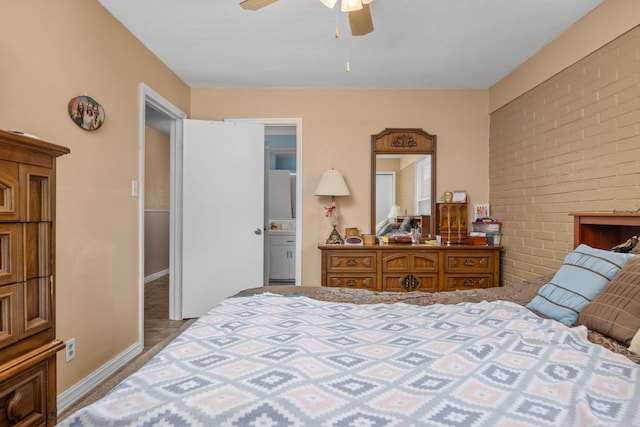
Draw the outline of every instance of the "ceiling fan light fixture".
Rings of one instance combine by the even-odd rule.
[[[362,4],[362,0],[341,0],[341,11],[344,12],[350,12],[360,10],[363,8]]]
[[[325,6],[331,9],[334,7],[337,1],[338,0],[320,0]]]
[[[240,5],[243,9],[252,11],[256,11],[277,1],[278,0],[245,0],[241,2],[240,1]]]

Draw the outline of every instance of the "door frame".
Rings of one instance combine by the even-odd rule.
[[[397,203],[396,194],[396,171],[375,171],[376,181],[378,177],[390,177],[391,181],[390,192],[391,207],[392,206]],[[375,227],[379,221],[376,217],[376,224],[372,224]],[[376,193],[379,187],[376,183]],[[376,195],[376,201],[378,196]]]
[[[140,83],[140,98],[139,115],[140,119],[139,136],[139,171],[138,178],[139,200],[139,335],[142,346],[144,342],[144,195],[145,155],[145,107],[149,106],[165,115],[171,121],[170,140],[170,248],[169,271],[169,320],[182,320],[182,203],[183,125],[182,120],[187,118],[187,114],[174,105],[157,92],[144,83]],[[256,119],[228,119],[224,121],[234,121],[269,125],[296,126],[296,158],[297,168],[296,191],[296,264],[295,285],[301,285],[302,215],[302,118],[260,118]]]
[[[295,222],[296,226],[295,285],[301,285],[301,274],[302,258],[301,254],[302,248],[302,184],[303,180],[302,159],[302,118],[232,118],[223,120],[232,122],[261,124],[265,126],[286,126],[295,127],[296,131],[296,218]],[[265,264],[264,269],[268,268],[265,259]],[[265,224],[268,224],[268,218],[266,218]],[[265,254],[269,250],[265,247]],[[265,246],[269,243],[265,241]],[[266,279],[268,285],[268,276]],[[267,214],[265,208],[265,215]]]
[[[144,191],[146,115],[145,108],[149,106],[166,116],[171,123],[170,130],[170,199],[169,288],[169,320],[182,320],[181,306],[182,272],[182,204],[182,152],[183,148],[182,133],[182,120],[188,116],[158,93],[144,83],[140,83],[139,171],[138,182],[139,208],[139,335],[142,346],[144,342],[144,259],[145,255],[144,240],[144,217],[145,195]]]

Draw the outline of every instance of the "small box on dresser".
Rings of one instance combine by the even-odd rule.
[[[56,158],[70,152],[67,148],[22,135],[0,130],[0,426],[11,425],[29,426],[36,425],[54,426],[57,419],[56,392],[56,353],[64,347],[64,343],[55,336],[55,192]]]

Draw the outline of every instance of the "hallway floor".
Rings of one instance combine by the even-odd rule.
[[[144,351],[146,351],[177,331],[188,320],[169,320],[169,276],[167,275],[145,284],[144,293]]]

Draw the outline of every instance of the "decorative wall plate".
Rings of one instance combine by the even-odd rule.
[[[94,131],[101,127],[105,119],[105,113],[103,107],[94,99],[88,96],[78,96],[71,99],[68,104],[69,115],[73,122],[83,129],[89,131]]]

